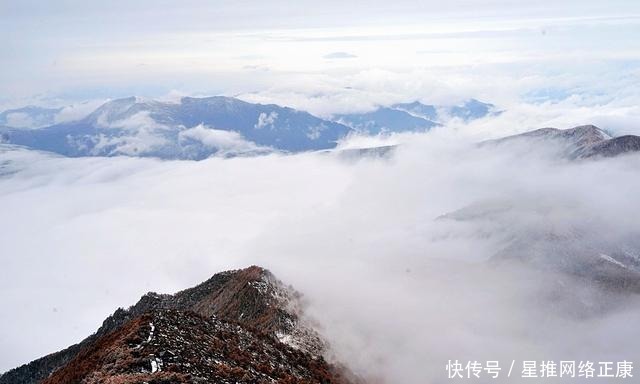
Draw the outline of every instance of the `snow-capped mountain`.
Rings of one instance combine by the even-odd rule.
[[[267,270],[254,266],[245,269],[219,273],[198,286],[171,295],[151,293],[145,295],[133,306],[127,309],[119,309],[106,319],[98,331],[81,342],[64,350],[44,357],[10,371],[0,377],[0,384],[35,383],[102,383],[106,382],[137,383],[147,382],[164,383],[184,382],[195,383],[265,383],[280,382],[349,383],[356,382],[346,370],[329,364],[323,360],[322,353],[325,345],[316,332],[304,322],[299,294],[279,281]]]

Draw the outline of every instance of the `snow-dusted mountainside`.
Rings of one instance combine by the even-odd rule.
[[[224,97],[194,98],[185,97],[178,103],[147,101],[132,97],[108,102],[81,120],[33,130],[3,129],[5,141],[34,149],[50,151],[68,156],[112,156],[116,155],[149,156],[171,159],[203,159],[213,154],[230,155],[253,154],[274,151],[295,152],[333,148],[337,140],[343,137],[350,131],[349,127],[318,118],[308,113],[274,105],[251,104],[234,98]]]
[[[400,103],[387,107],[382,106],[373,111],[364,113],[335,115],[334,120],[349,126],[358,131],[374,134],[382,132],[403,132],[426,131],[433,127],[444,123],[452,118],[456,118],[468,121],[499,113],[492,104],[484,103],[474,99],[470,99],[460,105],[450,106],[443,106],[427,105],[416,101],[408,103]]]
[[[219,273],[198,286],[171,295],[151,293],[145,295],[133,306],[127,309],[119,309],[105,321],[98,331],[80,343],[17,368],[0,376],[0,384],[32,383],[109,382],[133,383],[152,382],[236,383],[301,382],[348,383],[342,375],[348,373],[326,363],[321,356],[326,345],[314,330],[304,322],[300,294],[280,282],[267,270],[255,266],[244,269]]]
[[[482,228],[485,233],[500,241],[501,247],[488,261],[497,265],[508,263],[524,263],[534,268],[584,279],[588,286],[596,286],[615,291],[640,293],[640,237],[636,234],[631,233],[615,237],[604,228],[596,226],[597,218],[586,217],[583,212],[578,216],[582,220],[571,220],[576,215],[571,213],[578,208],[569,203],[562,209],[557,201],[547,201],[539,196],[517,199],[503,199],[483,200],[436,218],[438,221],[471,224]]]
[[[6,110],[0,113],[0,126],[5,126],[15,128],[38,128],[53,125],[55,122],[56,115],[61,112],[62,108],[46,108],[35,106],[28,106],[20,108]]]
[[[222,384],[251,383],[350,383],[348,379],[321,358],[316,359],[305,353],[291,348],[262,333],[213,317],[204,317],[191,312],[172,310],[152,310],[128,322],[109,335],[101,338],[71,361],[42,382],[46,384],[90,383],[218,383]]]
[[[611,157],[630,152],[636,152],[640,151],[640,137],[633,135],[626,135],[612,138],[595,143],[583,149],[579,154],[579,156],[585,158],[598,156]]]
[[[483,142],[480,146],[508,146],[520,151],[535,151],[543,149],[558,153],[563,156],[573,159],[579,159],[595,157],[611,157],[630,152],[640,151],[640,137],[631,135],[612,137],[601,129],[593,125],[586,125],[564,130],[553,128],[544,128],[495,140]]]
[[[640,293],[640,233],[631,229],[615,230],[610,229],[612,224],[593,212],[590,206],[575,200],[570,196],[560,197],[541,187],[539,191],[527,194],[523,193],[514,198],[497,197],[493,199],[483,199],[439,217],[437,221],[461,230],[470,227],[481,229],[475,235],[495,241],[498,249],[490,258],[490,262],[496,265],[523,263],[530,267],[581,280],[586,287],[598,287],[624,293]],[[612,137],[604,131],[592,125],[586,125],[564,130],[545,128],[499,139],[480,143],[479,150],[502,151],[520,156],[546,154],[552,159],[562,159],[569,166],[590,165],[583,163],[601,157],[612,157],[640,151],[640,136]]]

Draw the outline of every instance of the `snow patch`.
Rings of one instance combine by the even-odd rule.
[[[150,332],[146,341],[148,344],[152,339],[154,334],[155,328],[154,324],[151,321],[149,324],[150,328]]]
[[[624,264],[622,263],[608,255],[604,254],[600,254],[600,257],[605,260],[609,262],[619,266],[626,269],[627,268],[629,268]]]
[[[161,359],[156,357],[152,357],[150,361],[151,367],[151,373],[161,372],[162,368],[163,363]]]
[[[259,115],[257,123],[254,126],[255,129],[261,129],[270,126],[274,129],[274,123],[275,121],[278,117],[278,113],[274,111],[268,114],[264,113],[264,112]]]
[[[183,131],[179,133],[179,138],[181,142],[188,139],[202,143],[204,146],[217,149],[224,153],[243,153],[268,150],[267,148],[259,146],[252,142],[247,140],[238,132],[221,130],[211,128],[201,124],[197,126]]]

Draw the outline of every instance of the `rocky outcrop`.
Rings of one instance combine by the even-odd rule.
[[[157,334],[169,337],[171,332],[186,338],[181,332],[192,332],[182,326],[191,325],[197,328],[191,336],[194,350],[199,348],[197,344],[201,338],[194,334],[204,334],[206,330],[235,329],[253,340],[269,340],[270,346],[301,361],[306,359],[308,367],[320,365],[328,370],[328,366],[321,357],[326,345],[302,315],[303,303],[301,295],[275,278],[268,270],[255,266],[244,269],[218,273],[203,283],[172,295],[152,293],[146,294],[134,305],[127,309],[120,308],[105,320],[97,332],[78,344],[10,371],[0,377],[0,384],[39,383],[46,379],[50,382],[68,382],[63,378],[74,376],[70,372],[90,372],[77,382],[112,382],[108,381],[91,381],[92,372],[103,372],[101,364],[115,364],[121,371],[134,376],[146,372],[144,366],[119,357],[111,363],[106,362],[103,345],[113,348],[135,360],[141,358],[135,351],[124,348],[123,340],[130,340],[132,332],[138,332],[147,320],[156,324],[166,324],[166,328],[159,329]],[[167,347],[183,363],[173,366],[172,375],[178,382],[185,377],[212,379],[218,377],[219,372],[212,368],[209,361],[201,361],[204,372],[183,369],[193,363],[184,356],[178,356],[181,348],[188,350],[187,345],[181,344],[180,348]],[[236,360],[224,363],[232,367],[240,367],[247,376],[261,382],[262,374],[255,376],[256,367],[249,369],[245,362]],[[296,379],[314,377],[308,370],[305,374],[291,376]],[[277,380],[294,380],[277,374]],[[273,362],[270,352],[263,358]],[[122,380],[113,382],[138,382],[139,376],[133,381]],[[165,353],[165,350],[154,350],[153,354]],[[312,380],[308,382],[337,382]],[[109,354],[108,359],[114,359],[113,355]],[[94,368],[87,368],[87,364]]]
[[[76,358],[45,380],[43,384],[94,383],[300,383],[348,383],[347,379],[321,358],[312,358],[309,354],[285,345],[267,334],[249,330],[237,323],[223,321],[216,317],[206,317],[195,313],[174,310],[156,309],[130,320],[113,332],[100,338],[89,347],[80,352]]]

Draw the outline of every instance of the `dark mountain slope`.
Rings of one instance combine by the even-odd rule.
[[[78,354],[76,358],[43,382],[47,384],[96,383],[292,383],[347,383],[345,379],[321,358],[311,358],[308,354],[292,348],[263,333],[248,330],[240,325],[215,318],[209,318],[190,312],[171,310],[153,310],[129,321],[115,331],[99,339],[92,345]]]
[[[302,305],[301,296],[291,288],[284,285],[265,269],[253,266],[245,269],[219,273],[198,286],[179,292],[174,295],[146,294],[133,306],[128,309],[119,309],[106,319],[96,333],[79,343],[64,350],[44,357],[10,371],[0,377],[0,384],[38,383],[64,367],[81,354],[96,349],[96,343],[102,343],[110,335],[144,315],[176,311],[184,315],[188,313],[199,318],[211,320],[215,319],[236,324],[245,331],[258,333],[305,355],[310,359],[319,359],[325,347],[324,343],[313,329],[307,325],[302,316]]]

